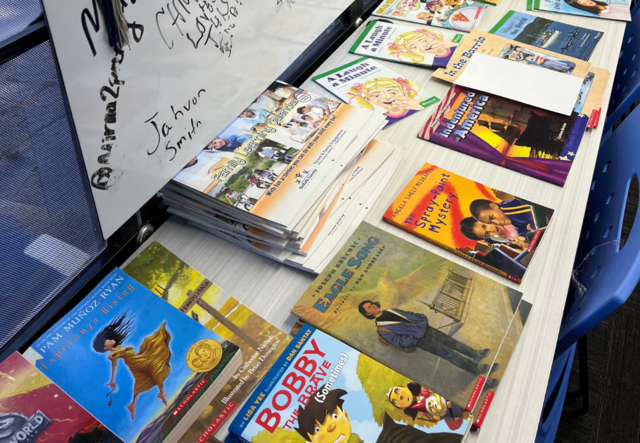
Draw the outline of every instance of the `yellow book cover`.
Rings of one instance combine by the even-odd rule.
[[[512,280],[519,284],[536,250],[552,216],[553,210],[521,198],[489,187],[426,162],[386,211],[383,217],[385,221]]]

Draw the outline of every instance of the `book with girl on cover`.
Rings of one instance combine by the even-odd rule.
[[[454,31],[446,30],[406,24],[401,24],[384,20],[371,20],[361,35],[351,48],[350,53],[403,63],[423,66],[446,67],[459,42],[464,38],[464,34]]]
[[[426,163],[420,169],[386,211],[383,218],[387,222],[516,282],[520,282],[542,238],[554,210],[489,187],[430,164]]]
[[[460,443],[469,427],[471,415],[464,404],[460,405],[379,363],[342,342],[305,324],[230,425],[230,431],[237,441],[244,443],[295,443],[318,442],[360,443],[364,442],[389,443],[407,442],[420,443]]]
[[[313,77],[316,82],[348,104],[371,110],[386,117],[387,123],[385,128],[410,116],[439,101],[439,100],[428,91],[411,80],[402,76],[372,59],[365,56],[354,61]]]
[[[630,0],[527,0],[527,10],[532,11],[548,11],[589,17],[625,21],[631,21],[631,4]]]
[[[241,361],[238,347],[183,314],[116,267],[87,297],[38,338],[24,354],[25,358],[122,440],[128,443],[175,442],[182,436],[237,370]]]
[[[291,312],[307,324],[332,336],[456,404],[467,405],[482,386],[491,389],[498,385],[524,324],[520,309],[522,296],[520,292],[479,274],[364,221],[296,303]],[[505,338],[510,333],[514,334],[507,348]]]
[[[373,13],[374,16],[397,19],[416,23],[469,32],[477,27],[484,11],[485,5],[471,0],[384,0]]]

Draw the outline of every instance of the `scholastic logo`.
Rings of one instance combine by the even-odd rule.
[[[193,398],[206,383],[207,381],[203,379],[198,383],[195,387],[183,400],[172,414],[173,416],[177,416],[190,402]]]
[[[473,410],[485,383],[485,377],[479,376],[473,389],[466,406],[466,411],[473,411]]]
[[[206,442],[208,438],[213,436],[213,435],[236,408],[237,404],[233,401],[229,401],[223,410],[219,414],[211,423],[207,428],[196,441],[196,443],[202,443]]]
[[[481,426],[486,416],[488,410],[493,399],[495,395],[493,391],[488,391],[480,409],[477,416],[474,421],[473,426],[474,429],[479,429]]]
[[[532,252],[536,245],[542,233],[542,231],[538,230],[534,235],[528,247],[527,246],[527,251],[528,253]]]

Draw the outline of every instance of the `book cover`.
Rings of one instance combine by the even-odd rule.
[[[196,441],[207,442],[270,369],[291,340],[290,336],[277,328],[249,309],[157,242],[152,242],[124,267],[124,271],[164,300],[221,337],[239,346],[242,356],[242,365],[179,441],[185,443]]]
[[[348,104],[360,107],[384,115],[387,121],[385,128],[410,116],[439,101],[436,97],[410,79],[405,78],[388,68],[367,57],[363,57],[354,61],[313,77],[316,82]]]
[[[329,334],[422,385],[427,386],[454,403],[467,404],[478,384],[482,386],[486,378],[488,387],[496,386],[500,380],[493,375],[500,366],[505,367],[507,362],[495,359],[504,337],[513,320],[522,296],[520,292],[474,272],[367,223],[362,223],[339,252],[292,308],[292,313],[308,324]]]
[[[16,351],[0,364],[0,441],[4,443],[26,442],[31,443],[59,442],[74,443],[123,443],[119,439],[73,400],[18,353]]]
[[[415,23],[422,24],[468,32],[477,27],[484,11],[485,5],[471,0],[384,0],[374,12],[373,16],[378,16],[403,20]]]
[[[512,280],[520,283],[523,276],[538,247],[550,220],[553,210],[526,200],[489,187],[426,162],[392,203],[382,218],[391,224]]]
[[[33,343],[23,356],[123,441],[142,443],[177,441],[181,428],[191,424],[208,404],[202,402],[218,393],[216,378],[230,377],[239,365],[238,347],[187,317],[116,267],[86,298]]]
[[[583,84],[586,91],[581,95],[570,117],[537,108],[511,100],[458,86],[453,86],[436,111],[426,122],[418,137],[457,151],[558,185],[563,186],[579,147],[582,136],[587,126],[589,118],[579,114],[584,105],[586,97],[594,76],[587,76]]]
[[[631,16],[630,7],[631,3],[630,0],[609,0],[605,1],[599,0],[594,1],[576,0],[528,0],[527,5],[527,10],[537,10],[563,13],[588,17],[625,21],[631,21]]]
[[[533,46],[545,49],[582,60],[588,61],[604,32],[597,31],[547,19],[511,10],[488,32],[496,35]]]
[[[403,25],[385,20],[371,20],[350,50],[351,53],[365,56],[415,65],[442,67],[446,67],[458,43],[462,41],[464,35],[456,31],[442,30],[420,26]]]
[[[255,443],[273,442],[288,443],[322,442],[359,443],[365,442],[392,443],[402,442],[456,443],[461,441],[470,423],[470,413],[461,406],[381,364],[330,336],[305,325],[235,418],[229,431],[242,442]]]

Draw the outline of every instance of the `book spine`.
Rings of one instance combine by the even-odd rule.
[[[409,228],[408,228],[402,224],[390,219],[385,216],[383,220],[403,230],[421,238],[426,241],[455,254],[467,260],[477,264],[514,282],[521,283],[521,279],[515,277],[501,270],[486,264],[481,261],[467,255],[446,244],[442,243]]]
[[[511,10],[489,31],[490,34],[494,34],[503,26],[504,26],[507,21],[512,17],[515,12],[515,11]]]
[[[365,29],[358,38],[350,49],[349,52],[354,54],[356,50],[367,36],[377,21],[375,20],[371,20],[367,25]]]

